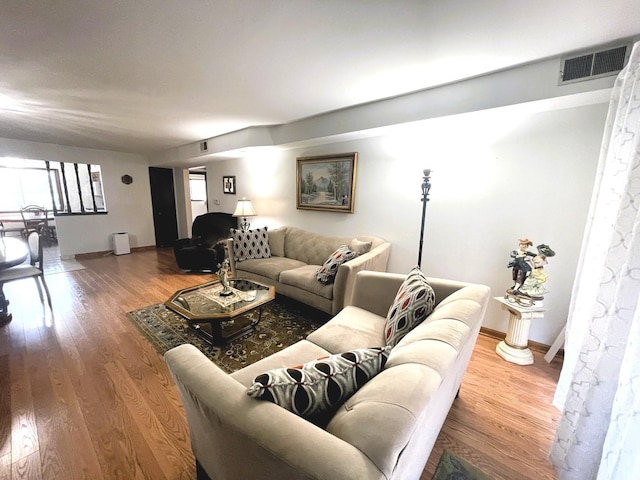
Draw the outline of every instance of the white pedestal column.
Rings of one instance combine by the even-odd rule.
[[[497,345],[496,349],[496,353],[505,360],[520,365],[529,365],[534,363],[533,355],[531,351],[528,347],[528,339],[531,322],[531,319],[544,318],[544,309],[540,308],[526,308],[510,302],[501,297],[494,297],[494,299],[502,304],[503,309],[508,310],[510,315],[508,329],[506,338]]]

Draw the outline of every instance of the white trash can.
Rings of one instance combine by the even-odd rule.
[[[121,255],[130,253],[129,237],[127,232],[122,232],[118,233],[113,233],[113,250],[115,255]]]

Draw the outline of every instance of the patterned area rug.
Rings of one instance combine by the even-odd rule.
[[[276,300],[264,306],[261,320],[254,330],[222,347],[211,346],[195,333],[181,316],[168,309],[162,304],[153,305],[127,313],[128,317],[154,346],[161,355],[170,349],[181,344],[190,343],[194,345],[222,369],[228,373],[238,370],[288,346],[304,338],[323,324],[331,317],[327,314],[282,296],[277,296]],[[259,315],[257,310],[245,314],[254,319]]]
[[[441,457],[432,480],[494,480],[490,476],[486,474],[479,469],[449,450],[445,450]]]

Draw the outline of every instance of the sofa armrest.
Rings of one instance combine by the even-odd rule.
[[[336,275],[334,285],[334,296],[332,308],[332,312],[335,316],[345,305],[350,305],[356,274],[360,271],[375,271],[382,272],[386,271],[388,260],[390,255],[391,243],[384,242],[362,255],[361,255],[350,261],[342,264],[339,268]]]
[[[273,478],[301,479],[305,478],[330,479],[357,479],[364,478],[379,479],[384,477],[373,463],[356,448],[313,424],[270,402],[254,399],[246,395],[246,388],[224,372],[192,345],[184,344],[169,350],[164,357],[181,397],[189,425],[192,448],[196,458],[211,478],[231,479],[240,478],[264,479]]]

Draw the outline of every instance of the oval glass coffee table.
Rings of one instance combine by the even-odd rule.
[[[184,317],[190,326],[205,340],[213,345],[222,345],[253,329],[261,321],[262,307],[269,302],[275,299],[275,288],[252,280],[238,279],[229,280],[231,293],[221,294],[224,288],[218,280],[180,290],[174,293],[165,304],[168,308]],[[258,317],[252,319],[244,314],[258,308]]]

